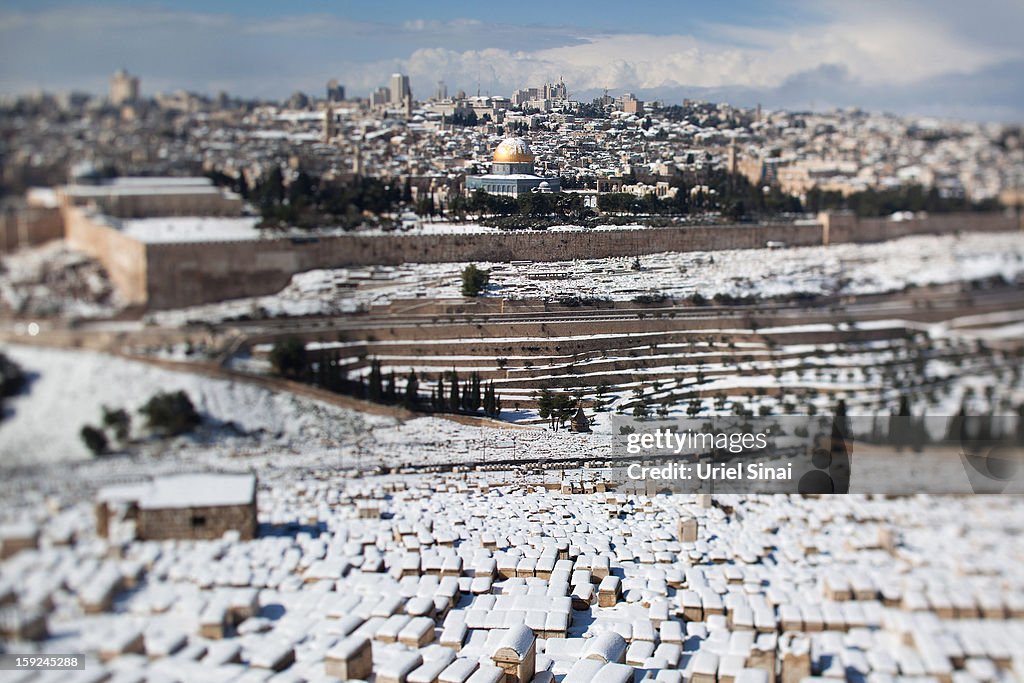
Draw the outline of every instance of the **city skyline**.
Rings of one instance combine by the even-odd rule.
[[[1024,52],[1013,35],[1024,19],[1024,7],[985,2],[964,9],[953,3],[938,8],[918,2],[850,7],[841,4],[794,1],[715,8],[686,4],[647,9],[608,3],[578,7],[545,8],[544,15],[513,17],[489,7],[455,2],[432,11],[433,20],[422,19],[422,8],[399,2],[386,13],[365,3],[310,2],[284,16],[271,4],[179,3],[172,9],[153,5],[91,4],[10,2],[0,12],[1,92],[7,96],[39,90],[105,92],[111,73],[121,66],[142,77],[143,95],[182,89],[210,93],[221,91],[248,97],[283,98],[297,90],[319,95],[328,79],[337,78],[351,96],[365,97],[395,72],[409,73],[413,96],[423,100],[442,78],[451,90],[507,95],[522,86],[564,78],[574,99],[588,100],[604,90],[636,92],[641,99],[678,102],[688,98],[790,109],[823,109],[837,106],[970,119],[1016,121],[1024,117]]]

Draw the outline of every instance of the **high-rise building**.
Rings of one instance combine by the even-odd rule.
[[[388,104],[391,100],[391,92],[389,88],[383,85],[371,94],[370,99],[372,105],[383,105]]]
[[[621,110],[626,113],[641,114],[644,112],[644,105],[642,100],[637,99],[633,93],[626,93],[620,98],[621,106]]]
[[[408,76],[403,74],[396,73],[391,75],[390,84],[390,104],[397,105],[405,105],[407,99],[411,100],[412,96]]]
[[[435,99],[439,101],[446,100],[448,97],[448,93],[447,86],[443,80],[438,80],[435,95]]]
[[[330,102],[339,102],[345,100],[345,89],[343,85],[340,85],[337,79],[332,79],[327,82],[326,91],[326,99]]]
[[[117,70],[111,79],[110,90],[110,100],[112,104],[119,105],[137,100],[139,96],[139,86],[140,82],[138,77],[130,75],[124,68]]]

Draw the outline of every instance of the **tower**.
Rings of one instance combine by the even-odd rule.
[[[355,146],[352,163],[352,172],[354,176],[358,177],[362,175],[362,160],[361,156],[362,144],[362,139]]]
[[[327,143],[336,136],[336,129],[334,111],[332,106],[328,104],[324,112],[323,141]]]
[[[130,75],[124,68],[117,70],[111,79],[110,90],[110,100],[112,104],[119,105],[137,100],[139,96],[139,78],[135,76]]]
[[[391,75],[390,84],[390,97],[389,104],[405,106],[405,100],[412,98],[409,82],[409,76],[399,73],[395,73]]]
[[[326,89],[326,99],[330,102],[339,102],[345,100],[345,89],[343,85],[340,85],[337,79],[332,79],[327,82]]]

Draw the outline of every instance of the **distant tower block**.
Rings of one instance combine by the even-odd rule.
[[[110,90],[110,100],[113,105],[119,105],[136,101],[139,96],[140,86],[140,82],[138,77],[130,75],[125,69],[120,69],[111,77]]]
[[[438,80],[435,93],[435,99],[439,101],[447,100],[448,94],[447,86],[443,80]]]
[[[678,541],[686,543],[695,543],[698,539],[699,524],[696,518],[691,516],[681,518],[678,522]]]
[[[409,77],[403,74],[396,73],[391,75],[390,84],[390,104],[404,106],[407,98],[411,102],[412,98]]]
[[[330,102],[340,102],[345,100],[345,89],[343,85],[340,85],[337,79],[332,79],[327,82],[326,91],[326,99]]]

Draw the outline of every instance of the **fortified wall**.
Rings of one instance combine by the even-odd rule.
[[[660,252],[764,247],[766,240],[779,240],[791,245],[821,244],[821,228],[817,225],[782,224],[763,226],[710,226],[636,230],[557,231],[427,235],[342,235],[205,243],[166,243],[146,245],[150,308],[172,308],[194,304],[277,292],[288,284],[292,274],[319,268],[415,263],[536,261],[584,259],[641,255]]]
[[[65,239],[68,245],[98,260],[105,268],[122,301],[130,305],[148,305],[151,297],[146,276],[148,261],[145,245],[119,231],[109,219],[82,208],[66,205],[62,210],[65,235]]]
[[[879,242],[919,234],[949,234],[957,232],[990,232],[1020,230],[1019,217],[1008,213],[959,213],[937,214],[909,220],[891,220],[887,218],[859,218],[851,213],[837,213],[823,212],[817,215],[822,233],[822,244]]]
[[[873,242],[915,234],[1018,230],[1017,217],[993,213],[944,214],[914,220],[862,219],[842,214],[821,214],[816,223],[700,226],[667,228],[560,231],[520,231],[426,235],[366,235],[352,234],[272,238],[240,241],[145,243],[123,235],[113,222],[79,207],[65,206],[63,215],[68,244],[100,260],[125,301],[157,310],[275,293],[287,285],[292,275],[313,269],[410,263],[544,261],[637,256],[659,252],[762,248],[769,243],[806,246],[845,242]]]
[[[64,237],[64,228],[60,212],[57,208],[30,207],[32,206],[0,212],[0,253],[7,253],[23,247],[33,246]]]

